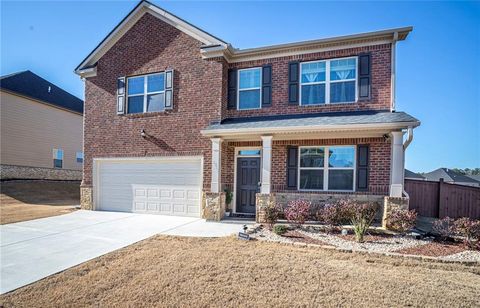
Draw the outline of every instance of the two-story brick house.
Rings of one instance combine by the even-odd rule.
[[[193,216],[221,219],[226,207],[234,213],[255,214],[268,201],[282,203],[295,198],[307,198],[314,201],[346,196],[383,203],[384,198],[403,198],[404,150],[413,138],[413,129],[421,123],[407,113],[395,111],[395,47],[397,42],[404,40],[413,28],[409,27],[324,39],[241,50],[146,1],[141,1],[74,71],[85,79],[84,172],[82,187],[82,204],[84,208],[106,210]],[[233,192],[233,201],[225,206],[225,189]]]

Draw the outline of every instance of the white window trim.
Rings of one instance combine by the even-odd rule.
[[[358,56],[354,56],[350,57],[338,58],[330,59],[300,62],[299,89],[299,104],[302,106],[317,106],[333,104],[349,104],[358,102]],[[342,60],[347,60],[349,59],[356,59],[355,79],[338,80],[332,81],[330,79],[330,65],[331,61]],[[330,87],[331,83],[346,82],[349,81],[355,81],[355,100],[348,102],[330,102]],[[325,81],[315,82],[302,83],[302,64],[311,63],[318,63],[321,62],[326,62],[325,71],[326,75],[325,77]],[[314,85],[316,84],[325,84],[325,103],[311,104],[302,104],[302,85]]]
[[[306,191],[345,192],[356,192],[356,172],[357,168],[356,164],[357,156],[357,147],[354,145],[321,145],[317,146],[300,146],[298,152],[297,162],[298,166],[297,175],[297,191]],[[329,155],[328,155],[330,147],[353,147],[354,150],[353,167],[328,167],[329,159]],[[328,189],[328,177],[330,169],[335,170],[353,170],[353,185],[352,190],[344,190]],[[300,189],[300,170],[323,170],[324,172],[323,185],[323,189]],[[310,148],[324,148],[324,163],[323,167],[301,167],[301,149],[307,149]]]
[[[152,111],[148,112],[147,109],[147,99],[148,95],[164,93],[164,105],[165,105],[165,85],[165,81],[164,83],[164,89],[163,91],[159,91],[147,92],[148,90],[148,76],[160,75],[164,74],[164,80],[165,80],[166,76],[165,72],[157,72],[159,73],[155,73],[126,77],[126,89],[125,93],[126,99],[126,114],[130,114],[128,110],[129,103],[129,99],[130,97],[134,97],[143,96],[143,113],[159,112],[163,112],[165,110],[165,106],[164,107],[164,110],[158,111]],[[128,91],[129,79],[134,78],[140,78],[138,77],[143,77],[144,81],[144,86],[143,93],[139,94],[128,95]]]
[[[254,110],[261,109],[262,105],[262,86],[263,78],[262,80],[263,71],[262,67],[250,67],[252,68],[238,69],[237,72],[237,110]],[[240,72],[243,71],[253,70],[257,70],[258,68],[260,71],[260,83],[259,87],[249,88],[240,89]],[[258,90],[260,91],[259,100],[259,107],[255,108],[246,108],[240,109],[240,92],[243,91],[247,91],[250,90]]]
[[[248,214],[250,213],[246,213],[238,212],[237,209],[236,201],[237,193],[237,172],[238,158],[243,157],[255,157],[260,158],[260,175],[259,173],[260,179],[260,183],[262,180],[262,147],[254,146],[250,146],[252,147],[235,147],[234,164],[234,185],[233,189],[232,212],[238,214]],[[238,154],[239,150],[260,150],[260,154],[258,155],[242,155]]]

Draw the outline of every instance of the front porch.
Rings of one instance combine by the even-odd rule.
[[[289,126],[287,120],[250,120],[240,126],[236,124],[219,124],[201,132],[206,136],[211,138],[212,145],[211,160],[211,180],[210,191],[204,192],[204,217],[208,219],[221,220],[227,211],[234,214],[255,214],[257,223],[262,221],[261,207],[265,202],[274,203],[284,207],[290,200],[303,199],[311,201],[312,205],[317,206],[343,198],[352,198],[362,201],[378,202],[381,207],[385,204],[385,197],[407,199],[403,191],[404,149],[404,133],[411,135],[411,128],[414,124],[406,125],[402,118],[402,123],[377,123],[373,125],[305,125]],[[309,118],[315,121],[327,118],[330,123],[337,117],[317,116]],[[342,121],[351,122],[351,117],[342,117]]]

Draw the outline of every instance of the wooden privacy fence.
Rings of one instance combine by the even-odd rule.
[[[441,178],[440,182],[417,180],[411,180],[409,179],[405,181],[405,190],[408,194],[410,198],[409,207],[416,210],[418,215],[422,216],[440,218],[449,217],[454,218],[465,217],[469,217],[473,219],[480,219],[480,187],[474,187],[455,184],[445,183]]]

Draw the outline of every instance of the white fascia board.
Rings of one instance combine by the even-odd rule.
[[[416,127],[420,125],[420,122],[397,122],[395,123],[369,124],[330,125],[295,126],[293,126],[262,128],[250,128],[228,129],[219,129],[203,130],[201,131],[202,135],[209,137],[216,136],[226,136],[247,135],[270,134],[275,134],[279,133],[286,134],[308,132],[328,132],[335,131],[339,132],[344,131],[356,131],[360,130],[364,131],[384,129],[387,130],[401,130],[410,127]]]
[[[143,0],[106,38],[105,38],[77,68],[74,73],[81,75],[83,68],[92,66],[134,25],[145,13],[149,13],[199,41],[207,45],[216,45],[227,46],[227,44],[221,40],[205,32],[157,6]]]

